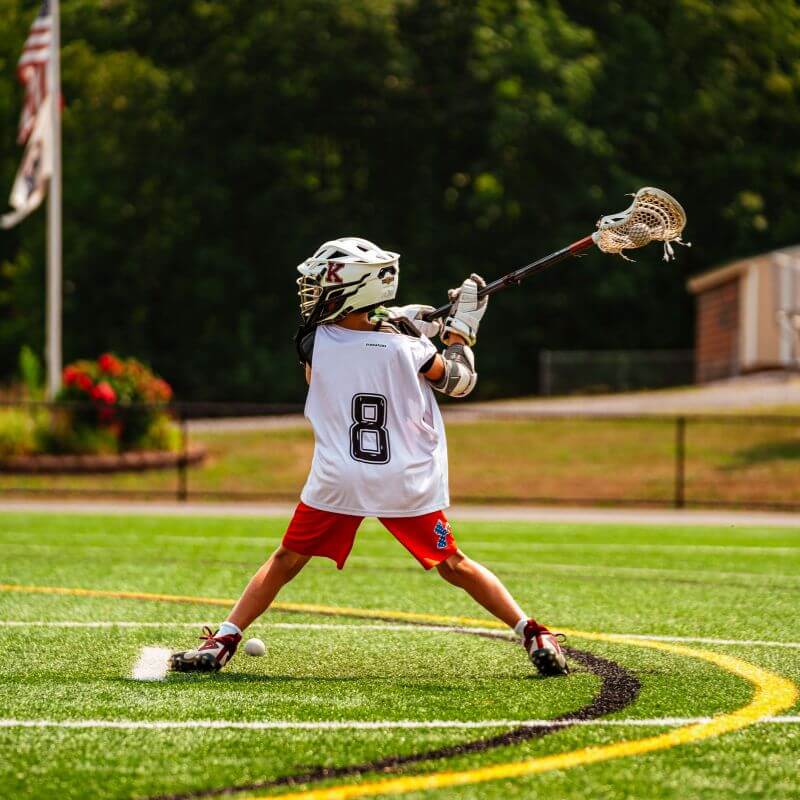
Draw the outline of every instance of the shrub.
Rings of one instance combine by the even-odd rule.
[[[35,451],[35,419],[30,413],[16,409],[0,409],[0,457],[23,455],[31,453]]]
[[[171,451],[175,452],[179,450],[181,446],[181,435],[179,429],[166,414],[160,414],[153,422],[145,435],[138,444],[138,449],[151,450]]]
[[[26,345],[21,348],[19,355],[19,369],[23,384],[30,399],[39,400],[44,397],[43,370],[41,362],[36,354],[29,346]]]
[[[57,409],[49,418],[41,421],[36,432],[40,451],[57,454],[112,454],[119,451],[119,441],[111,429],[74,424],[70,413]]]
[[[160,441],[167,441],[169,422],[164,409],[173,396],[171,386],[136,359],[122,359],[111,353],[105,353],[95,361],[81,360],[68,365],[63,371],[63,386],[56,400],[65,404],[54,416],[49,429],[43,434],[48,450],[60,452],[110,452],[141,448],[160,436]]]

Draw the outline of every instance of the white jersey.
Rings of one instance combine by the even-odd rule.
[[[356,331],[330,324],[317,327],[313,350],[312,375],[304,413],[314,429],[315,447],[311,470],[300,498],[305,504],[317,509],[359,516],[398,517],[417,516],[446,508],[449,504],[447,448],[443,421],[431,387],[418,371],[437,351],[429,339],[389,333]]]

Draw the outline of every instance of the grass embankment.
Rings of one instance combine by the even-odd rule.
[[[551,419],[531,421],[486,420],[448,424],[451,494],[457,502],[587,501],[670,503],[674,494],[675,458],[675,427],[672,419],[643,420]],[[686,494],[687,502],[778,503],[800,502],[800,429],[758,421],[713,422],[691,419],[687,427]],[[210,452],[207,464],[189,471],[189,493],[220,493],[294,499],[302,486],[312,457],[313,439],[310,430],[301,428],[281,430],[194,433],[191,440],[205,444]],[[103,476],[0,476],[0,490],[13,486],[51,492],[69,489],[108,491],[174,492],[177,486],[176,471]]]

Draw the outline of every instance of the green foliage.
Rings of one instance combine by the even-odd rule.
[[[108,448],[123,450],[139,448],[147,438],[168,440],[168,436],[158,424],[163,412],[163,407],[172,397],[171,387],[137,359],[121,359],[110,353],[105,353],[95,361],[81,360],[67,366],[63,373],[63,386],[56,399],[65,405],[54,414],[59,418],[51,433],[51,445],[59,451],[69,451],[74,446],[80,448],[74,452],[84,452],[83,447],[96,444],[100,453]]]
[[[19,358],[19,372],[28,397],[34,400],[39,400],[43,398],[44,394],[43,375],[41,361],[31,348],[25,345],[20,349]]]
[[[24,455],[33,452],[35,448],[35,426],[34,419],[29,412],[16,409],[0,409],[0,457]]]
[[[293,267],[325,239],[356,232],[403,254],[400,302],[438,302],[473,269],[491,278],[588,233],[599,215],[623,209],[627,193],[644,184],[662,185],[685,203],[693,248],[667,269],[653,247],[629,266],[597,253],[493,299],[481,338],[480,396],[523,393],[536,386],[535,356],[540,348],[681,347],[692,341],[692,313],[684,278],[703,267],[800,240],[800,155],[800,7],[792,0],[674,0],[670,3],[564,0],[274,0],[268,4],[137,0],[63,0],[65,357],[111,349],[136,352],[173,380],[184,398],[298,400],[306,388],[290,342],[297,320]],[[44,214],[40,212],[0,238],[0,372],[9,373],[22,342],[41,351],[43,326]],[[21,154],[14,142],[20,94],[12,71],[37,5],[30,0],[0,0],[0,192],[9,188]]]
[[[165,414],[158,414],[154,419],[145,434],[137,443],[137,449],[146,450],[168,451],[177,452],[181,446],[181,434],[177,425]]]
[[[62,409],[54,411],[48,418],[40,420],[36,433],[39,451],[54,454],[114,454],[120,451],[120,440],[113,430],[107,427],[94,426],[74,417],[70,412]]]

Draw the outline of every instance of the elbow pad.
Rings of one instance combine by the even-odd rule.
[[[443,375],[439,380],[431,382],[433,388],[442,393],[455,397],[466,397],[474,388],[478,378],[474,363],[474,354],[469,346],[461,344],[452,344],[442,353],[445,369]]]

